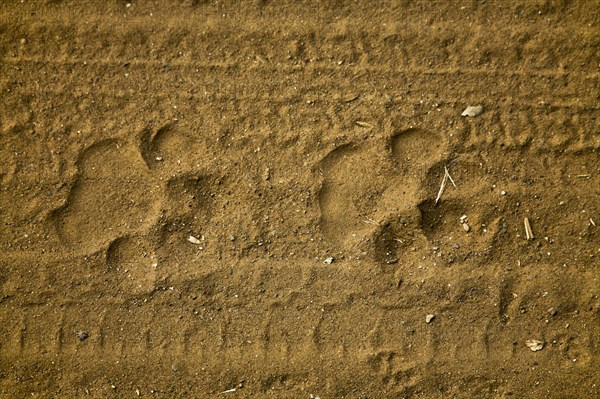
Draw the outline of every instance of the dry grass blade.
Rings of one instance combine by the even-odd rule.
[[[372,224],[378,226],[380,225],[380,223],[368,217],[366,217],[365,223]]]
[[[438,203],[445,189],[448,180],[450,180],[453,186],[456,187],[456,185],[449,172],[446,166],[444,168],[444,176],[439,190],[436,198],[435,203],[436,204]]]
[[[373,128],[373,125],[367,122],[361,121],[356,121],[355,124],[361,127],[368,128]]]
[[[447,180],[447,176],[448,175],[444,174],[442,182],[435,201],[436,205],[437,204],[443,193],[446,185]]]
[[[446,166],[444,167],[445,171],[445,174],[451,182],[456,189],[456,185],[454,181],[449,173],[449,172]]]
[[[529,220],[526,216],[524,219],[524,224],[526,235],[527,240],[531,240],[534,238],[530,224]]]

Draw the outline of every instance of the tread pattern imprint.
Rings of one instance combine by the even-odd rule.
[[[600,396],[600,301],[599,296],[600,152],[597,14],[590,3],[526,1],[499,7],[495,4],[400,3],[393,5],[321,3],[309,14],[294,2],[259,1],[227,3],[183,0],[160,4],[112,1],[101,7],[89,2],[53,1],[9,2],[0,6],[0,335],[0,397],[125,397],[432,398],[589,397]],[[484,112],[473,119],[459,116],[465,106],[483,104]],[[536,353],[525,345],[532,338],[545,343]],[[453,179],[435,202],[446,171]],[[524,218],[529,219],[535,239],[525,239]]]

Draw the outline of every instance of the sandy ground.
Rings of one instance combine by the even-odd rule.
[[[323,1],[39,1],[2,1],[0,8],[0,398],[181,398],[600,398],[600,110],[600,3],[596,1]],[[472,118],[460,116],[468,105],[483,105],[483,113]],[[452,180],[435,203],[446,168]],[[527,240],[524,219],[530,222],[533,238]]]

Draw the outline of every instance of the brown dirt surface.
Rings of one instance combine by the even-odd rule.
[[[600,398],[600,4],[597,0],[463,1],[125,1],[6,0],[0,6],[0,398],[580,398]],[[473,118],[460,116],[467,106],[483,105],[483,113]],[[446,168],[453,179],[435,203]],[[534,237],[526,240],[524,220],[528,218]]]

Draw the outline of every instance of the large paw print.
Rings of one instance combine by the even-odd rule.
[[[321,213],[321,229],[326,239],[347,252],[370,252],[376,260],[382,263],[395,263],[404,252],[423,245],[434,246],[440,241],[455,242],[465,240],[465,231],[461,230],[458,222],[467,205],[461,204],[461,197],[457,189],[447,188],[441,201],[436,205],[435,200],[446,165],[451,164],[456,177],[470,179],[479,173],[474,160],[466,156],[459,156],[450,160],[448,143],[442,135],[421,129],[413,128],[399,132],[383,142],[363,143],[359,145],[348,144],[334,150],[322,161],[321,168],[323,183],[319,198]],[[491,220],[489,214],[472,214],[470,223],[474,225]],[[487,239],[478,239],[477,247],[484,246]],[[474,236],[479,232],[471,231],[470,235]],[[446,223],[454,218],[456,223]]]
[[[191,136],[171,126],[167,126],[155,131],[145,130],[136,142],[114,139],[105,140],[91,146],[82,153],[77,163],[77,176],[65,204],[53,213],[50,218],[62,243],[75,254],[83,255],[105,250],[108,268],[127,273],[131,280],[136,282],[131,288],[144,291],[153,287],[157,261],[161,251],[167,251],[176,240],[179,244],[186,233],[199,232],[211,216],[212,206],[211,186],[213,178],[202,167],[205,163],[206,154],[199,143]],[[177,253],[198,250],[195,246],[189,245]]]

